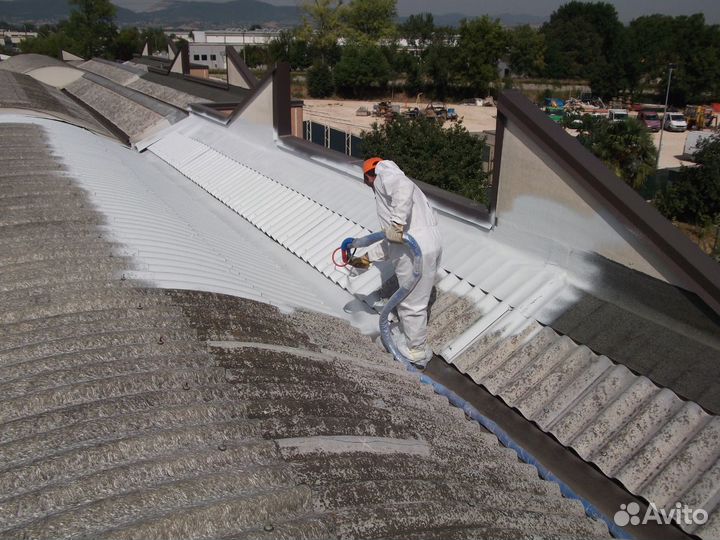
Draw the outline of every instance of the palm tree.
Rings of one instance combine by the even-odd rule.
[[[582,120],[578,140],[596,156],[600,159],[619,177],[636,189],[642,188],[647,178],[654,174],[657,151],[652,140],[650,133],[644,125],[633,117],[621,122],[613,122],[606,118],[585,115]]]

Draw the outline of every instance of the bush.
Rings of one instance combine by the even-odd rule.
[[[472,135],[460,124],[455,124],[447,130],[437,121],[421,117],[416,119],[401,117],[381,126],[375,123],[370,132],[363,133],[363,152],[365,157],[378,156],[395,161],[409,177],[425,182],[456,193],[483,204],[487,204],[486,190],[489,186],[488,174],[483,170],[484,139]]]
[[[665,189],[658,193],[654,201],[657,208],[663,215],[670,219],[704,227],[713,224],[720,224],[720,137],[713,137],[705,140],[701,143],[695,156],[696,166],[692,167],[683,166],[676,179],[668,184]]]
[[[630,118],[622,122],[613,122],[606,118],[585,115],[580,118],[569,116],[568,121],[580,120],[582,124],[579,128],[578,141],[604,162],[615,174],[636,189],[640,189],[648,177],[654,173],[657,152],[649,132],[645,126],[636,119]]]
[[[316,63],[308,70],[307,74],[308,92],[311,97],[318,98],[324,98],[332,95],[334,88],[332,74],[328,66],[322,63]]]

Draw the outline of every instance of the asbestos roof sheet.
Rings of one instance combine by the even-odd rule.
[[[0,70],[4,70],[26,74],[36,69],[47,67],[61,67],[68,68],[67,64],[55,58],[48,56],[39,54],[29,53],[12,56],[6,60],[0,62]]]
[[[127,135],[131,142],[140,140],[165,127],[169,126],[172,121],[176,121],[175,113],[180,111],[162,111],[152,110],[158,108],[133,96],[121,95],[119,88],[111,88],[109,84],[99,80],[92,80],[87,73],[86,75],[66,87],[66,91],[90,107]],[[161,112],[168,112],[168,117],[164,116]]]
[[[618,479],[629,491],[670,510],[678,502],[705,509],[711,516],[707,525],[685,527],[685,531],[707,538],[720,538],[720,454],[718,417],[641,375],[540,323],[539,316],[548,311],[556,313],[571,309],[578,297],[568,272],[494,241],[484,231],[441,213],[440,224],[444,239],[442,268],[438,275],[438,298],[431,307],[430,336],[434,351],[584,458],[598,466],[607,476]],[[377,267],[355,276],[343,269],[335,269],[328,256],[347,236],[360,236],[375,228],[372,194],[346,171],[332,170],[330,166],[264,143],[257,128],[245,126],[248,137],[191,118],[150,146],[150,150],[340,286],[373,303],[383,278]]]
[[[40,82],[27,75],[5,71],[0,71],[0,109],[25,109],[47,114],[64,121],[75,124],[105,135],[110,135],[107,131],[88,111],[58,90],[50,86]]]
[[[0,387],[0,537],[105,538],[336,538],[416,537],[425,539],[495,537],[609,538],[606,526],[585,516],[581,503],[562,498],[557,485],[541,480],[534,469],[433,392],[343,321],[310,311],[285,314],[264,302],[201,292],[153,289],[150,275],[126,277],[161,247],[165,247],[164,262],[181,269],[184,257],[225,257],[240,264],[227,244],[221,246],[199,228],[189,233],[182,226],[186,216],[170,203],[178,198],[148,180],[165,166],[121,147],[70,126],[19,117],[14,123],[0,122],[0,145],[12,151],[0,155]],[[118,248],[137,245],[147,243],[131,256],[118,256]],[[235,275],[238,282],[259,273],[249,265]],[[61,144],[73,138],[72,148]]]
[[[223,103],[242,102],[249,92],[243,88],[235,87],[224,88],[210,85],[197,81],[190,80],[175,74],[170,74],[166,75],[152,72],[146,72],[141,79],[151,82],[191,95],[195,97],[195,102],[210,102]]]
[[[100,59],[93,59],[83,63],[79,67],[84,70],[106,78],[122,86],[132,89],[156,99],[164,103],[170,104],[183,110],[187,109],[190,103],[199,102],[197,97],[151,81],[140,78],[147,72],[128,65],[115,63]]]

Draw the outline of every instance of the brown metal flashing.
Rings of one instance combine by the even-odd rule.
[[[498,101],[498,111],[496,157],[494,180],[494,190],[498,189],[503,134],[507,118],[517,123],[532,140],[619,219],[640,231],[657,249],[659,253],[674,270],[688,280],[685,287],[694,292],[716,312],[720,314],[720,273],[717,265],[629,186],[619,179],[598,159],[559,126],[550,120],[533,104],[518,91],[510,90],[502,93]]]
[[[168,45],[174,55],[177,55],[178,51],[178,48],[174,41],[172,39],[168,38],[167,43],[168,41]]]
[[[182,71],[184,75],[189,75],[190,73],[189,47],[190,46],[185,42],[179,52],[181,56],[182,66]]]
[[[204,116],[224,125],[228,123],[232,114],[224,114],[221,109],[223,108],[216,105],[223,105],[221,104],[197,103],[192,103],[188,105],[192,112],[199,115]],[[233,108],[237,107],[237,104],[232,104]]]
[[[489,192],[489,219],[492,227],[496,226],[496,213],[499,189],[499,178],[502,160],[502,152],[504,136],[504,130],[506,126],[506,118],[502,114],[498,114],[496,120],[496,128],[493,161],[492,182]]]
[[[188,81],[223,90],[229,90],[229,86],[226,82],[216,80],[200,78],[189,74],[186,74],[181,77]]]
[[[257,78],[247,66],[233,46],[226,46],[226,57],[229,63],[231,63],[246,82],[249,88],[251,89],[257,86],[259,82]],[[229,75],[228,77],[228,85],[229,83]],[[228,74],[229,72],[229,65],[228,67]]]
[[[273,121],[274,127],[279,136],[289,135],[292,133],[291,120],[291,86],[290,65],[286,62],[281,62],[276,65],[273,76]]]

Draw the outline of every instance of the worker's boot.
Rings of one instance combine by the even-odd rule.
[[[398,345],[398,350],[404,356],[416,367],[420,369],[424,369],[433,356],[433,352],[427,345],[423,348],[408,348],[407,344],[404,342]]]

